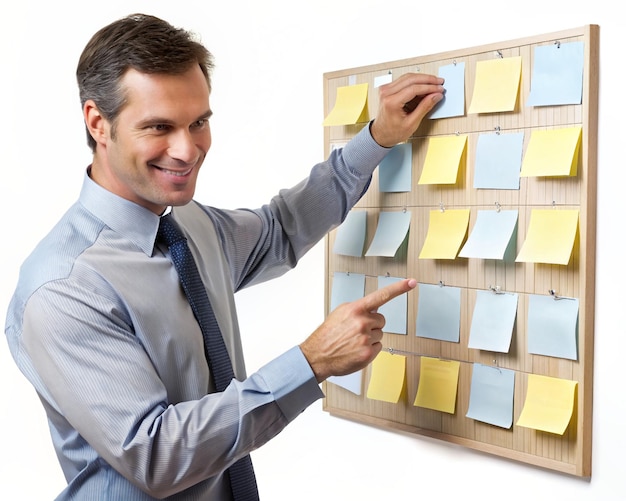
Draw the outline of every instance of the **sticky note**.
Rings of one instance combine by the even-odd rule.
[[[392,354],[386,351],[381,351],[372,363],[371,370],[371,376],[367,392],[367,398],[392,403],[398,403],[405,385],[406,361],[406,357],[398,354]]]
[[[579,306],[578,298],[557,298],[550,295],[534,295],[529,296],[528,312],[527,345],[529,353],[573,360],[577,360],[578,356],[577,341],[577,333]]]
[[[367,218],[367,211],[363,210],[352,210],[347,215],[343,222],[335,231],[335,238],[333,248],[333,253],[343,255],[358,257],[362,257],[365,243]]]
[[[513,111],[517,102],[521,77],[521,64],[522,60],[520,56],[501,58],[491,60],[477,61],[475,68],[475,76],[474,89],[468,113],[488,113]]]
[[[550,264],[567,265],[570,259],[577,233],[579,210],[533,209],[531,215],[526,237],[515,262],[529,262]]]
[[[379,214],[378,225],[374,236],[365,256],[373,256],[394,257],[400,246],[405,240],[409,230],[411,217],[411,213],[407,211],[384,211]]]
[[[470,209],[453,209],[449,210],[430,210],[428,231],[424,243],[420,252],[419,259],[455,259],[466,237],[469,223]]]
[[[515,249],[515,239],[517,232],[518,210],[478,210],[476,221],[466,242],[459,253],[460,257],[502,260]]]
[[[531,87],[526,106],[546,106],[576,104],[581,104],[582,100],[584,60],[584,42],[559,43],[534,47],[533,67],[531,82]]]
[[[582,126],[575,127],[539,130],[532,131],[527,149],[522,162],[521,177],[544,176],[577,176],[578,160],[582,134]]]
[[[340,304],[354,301],[363,298],[365,290],[365,275],[357,273],[338,272],[334,272],[333,275],[330,305],[330,312],[337,308]]]
[[[433,137],[429,139],[428,147],[421,175],[418,184],[422,185],[437,184],[457,184],[459,170],[465,166],[466,158],[467,135],[456,135],[454,136]]]
[[[484,133],[479,135],[477,143],[474,172],[473,186],[477,189],[496,189],[519,190],[520,186],[520,173],[523,155],[524,132],[517,133]]]
[[[460,338],[461,292],[461,288],[421,283],[418,286],[418,305],[416,321],[416,336],[458,343]]]
[[[455,409],[460,361],[443,360],[427,357],[421,357],[420,366],[420,373],[417,393],[415,398],[414,405],[451,414],[455,414]]]
[[[351,125],[369,121],[368,114],[367,100],[368,92],[368,83],[359,84],[340,87],[337,89],[336,100],[334,107],[326,117],[323,123],[324,126]]]
[[[412,143],[403,143],[394,146],[384,159],[380,163],[378,168],[379,180],[379,192],[410,192],[412,183]]]
[[[513,423],[513,410],[515,373],[511,370],[474,363],[472,370],[472,376],[467,417],[503,428],[510,429]]]
[[[492,291],[478,290],[472,317],[468,347],[475,349],[504,353],[509,351],[517,313],[518,293],[496,293]]]
[[[577,385],[576,381],[562,379],[533,374],[528,374],[528,380],[527,393],[522,411],[516,424],[523,427],[530,428],[560,435],[564,434],[570,422],[574,408],[575,396]]]
[[[441,66],[438,70],[438,76],[444,79],[444,86],[445,92],[441,101],[436,104],[428,118],[435,119],[462,116],[465,114],[465,62],[459,62],[457,63]]]
[[[364,371],[360,370],[353,373],[347,375],[339,376],[332,376],[327,379],[327,381],[338,386],[343,388],[357,395],[361,395],[362,391],[362,384],[363,372]]]
[[[385,85],[392,82],[392,74],[390,70],[389,72],[382,75],[376,76],[374,79],[374,87],[377,88],[383,85]]]

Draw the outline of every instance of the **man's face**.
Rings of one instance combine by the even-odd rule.
[[[160,214],[169,205],[184,205],[192,199],[199,170],[211,145],[209,93],[208,84],[199,66],[195,65],[182,75],[144,74],[132,69],[123,76],[121,83],[126,92],[127,102],[118,117],[114,137],[111,137],[111,123],[104,121],[104,133],[100,139],[90,174],[97,183],[116,194]]]

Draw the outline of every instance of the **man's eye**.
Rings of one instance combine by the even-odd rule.
[[[192,127],[197,128],[201,128],[205,126],[208,122],[208,119],[201,119],[199,120],[198,120],[192,124]]]
[[[168,130],[168,126],[165,124],[155,124],[151,126],[152,129],[156,131],[163,131]]]

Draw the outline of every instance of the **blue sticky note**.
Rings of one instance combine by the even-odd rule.
[[[531,88],[526,104],[528,106],[543,106],[577,104],[581,104],[582,100],[584,57],[584,42],[572,42],[568,43],[557,43],[549,45],[535,47],[534,52]]]
[[[341,304],[354,301],[363,297],[365,292],[365,275],[356,273],[334,272],[331,291],[330,308],[331,312]],[[343,376],[331,376],[328,381],[349,391],[355,394],[360,395],[362,391],[362,370]]]
[[[518,294],[514,293],[496,293],[491,291],[477,290],[476,301],[473,312],[468,345],[469,348],[505,353],[509,351],[517,312]]]
[[[338,272],[334,272],[331,290],[330,311],[333,311],[338,306],[343,303],[351,302],[359,299],[363,297],[365,292],[365,274]]]
[[[438,71],[438,76],[444,78],[444,87],[445,91],[443,99],[436,104],[429,116],[432,119],[436,119],[459,116],[465,115],[465,62],[460,62],[452,64],[441,66]]]
[[[410,192],[412,181],[412,143],[403,143],[393,147],[379,165],[379,192]]]
[[[364,256],[373,256],[394,257],[399,247],[406,239],[410,225],[411,213],[407,211],[384,211],[379,213],[379,218],[377,228],[373,240]]]
[[[501,189],[520,190],[520,173],[522,164],[524,132],[517,133],[484,133],[479,135],[477,143],[473,185],[475,189]]]
[[[508,257],[512,261],[515,257],[518,214],[518,210],[479,210],[473,227],[466,242],[459,253],[459,257],[502,260]]]
[[[461,288],[428,284],[419,284],[419,291],[416,325],[416,336],[458,343],[460,338]]]
[[[361,395],[362,391],[362,385],[363,371],[359,370],[355,372],[347,375],[341,376],[332,376],[327,379],[327,381],[343,388],[357,395]]]
[[[357,257],[362,257],[365,243],[367,216],[367,211],[359,210],[351,210],[348,214],[342,224],[336,230],[335,240],[332,253]]]
[[[514,371],[502,368],[486,366],[478,363],[473,364],[469,404],[466,416],[470,418],[507,429],[511,428],[513,421],[514,385],[515,375]]]
[[[546,295],[529,295],[527,341],[529,353],[573,360],[577,360],[577,338],[579,301],[575,298],[557,298]]]

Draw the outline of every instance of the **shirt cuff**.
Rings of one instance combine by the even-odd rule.
[[[347,166],[352,170],[359,173],[364,177],[369,177],[378,165],[391,150],[391,148],[380,146],[373,138],[370,131],[370,125],[362,128],[344,147],[342,153],[343,158]]]
[[[260,369],[257,373],[262,376],[277,403],[287,420],[291,422],[308,407],[317,400],[324,397],[323,393],[308,362],[299,347],[295,346]]]

